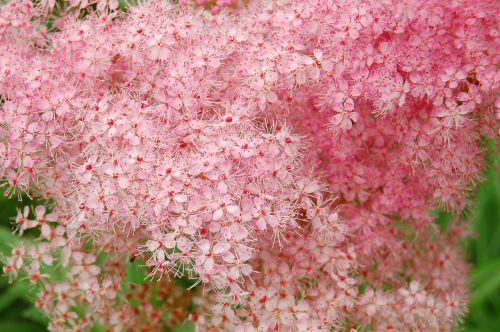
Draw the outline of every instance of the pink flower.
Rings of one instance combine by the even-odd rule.
[[[449,331],[460,320],[467,302],[466,263],[456,246],[467,225],[454,219],[445,233],[435,232],[434,218],[426,212],[444,206],[459,216],[485,165],[480,136],[498,134],[497,9],[494,2],[472,0],[460,4],[443,1],[335,1],[263,0],[144,1],[123,10],[116,0],[72,1],[55,12],[54,2],[11,1],[0,8],[0,187],[9,196],[37,198],[38,207],[21,209],[13,221],[22,238],[4,262],[4,270],[12,277],[26,277],[36,285],[37,305],[49,318],[51,331],[91,330],[95,321],[106,330],[154,330],[191,318],[199,330],[235,331],[272,330],[311,331],[349,330],[353,321],[362,329],[409,331]],[[135,286],[135,267],[152,280]],[[173,279],[181,277],[192,281],[188,290]],[[51,22],[50,30],[39,22]]]

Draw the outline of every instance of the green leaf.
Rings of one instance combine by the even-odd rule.
[[[1,226],[0,227],[0,254],[7,255],[9,255],[13,246],[19,241],[19,237],[14,234],[8,228]]]
[[[7,308],[14,302],[19,299],[22,299],[24,293],[28,292],[28,291],[22,283],[15,283],[9,287],[1,294],[0,295],[0,312]],[[0,329],[1,332],[3,330],[1,329]]]
[[[22,312],[22,316],[30,320],[41,324],[45,326],[49,324],[49,319],[46,317],[42,311],[35,307],[29,307]]]
[[[185,322],[185,323],[177,325],[173,330],[175,332],[193,332],[194,330],[194,326],[193,322],[189,321]]]
[[[484,282],[478,286],[478,288],[473,292],[473,296],[471,302],[471,307],[480,303],[492,293],[500,288],[500,271],[498,271]]]
[[[35,323],[28,320],[19,320],[13,319],[7,318],[9,319],[4,319],[0,320],[0,331],[11,332],[30,332],[47,331],[47,329],[40,325]]]
[[[472,279],[474,288],[476,288],[483,284],[488,280],[500,274],[500,258],[491,261],[486,264],[475,269],[472,274]]]
[[[130,283],[141,284],[145,283],[147,270],[146,265],[144,261],[139,259],[137,259],[132,262],[128,263],[126,267],[126,281]]]

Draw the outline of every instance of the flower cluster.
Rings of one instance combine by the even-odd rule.
[[[202,331],[323,331],[365,328],[376,331],[450,331],[465,311],[467,266],[457,245],[467,226],[456,217],[445,232],[440,232],[427,211],[441,207],[456,213],[468,205],[467,197],[484,166],[481,138],[499,136],[500,98],[498,7],[494,1],[384,1],[320,0],[188,1],[170,2],[151,0],[126,8],[116,1],[40,1],[13,0],[0,8],[0,174],[6,195],[38,197],[47,203],[20,211],[14,222],[19,234],[40,230],[37,240],[22,240],[5,260],[4,272],[40,285],[37,304],[50,318],[51,331],[87,330],[96,325],[116,331],[161,330],[189,319]],[[142,263],[149,281],[137,286],[128,283],[127,272],[136,260]],[[178,280],[189,280],[189,286],[179,284]]]

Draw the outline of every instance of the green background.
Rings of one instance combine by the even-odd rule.
[[[471,286],[471,298],[468,315],[464,319],[461,329],[472,332],[491,332],[500,331],[500,178],[498,168],[500,159],[494,144],[490,142],[487,155],[488,167],[485,171],[483,177],[484,181],[479,184],[477,192],[473,193],[472,198],[476,203],[473,209],[463,212],[466,217],[471,220],[475,236],[465,241],[464,246],[467,251],[469,260],[472,265],[470,278]],[[29,332],[46,331],[47,320],[32,304],[34,298],[30,284],[22,280],[9,285],[8,280],[5,276],[0,276],[0,332]],[[12,219],[16,214],[16,208],[30,203],[25,201],[21,202],[0,196],[0,254],[9,254],[11,246],[15,243],[17,236],[11,234],[11,227]],[[450,216],[444,212],[440,212],[437,222],[445,224]],[[188,331],[192,328],[178,326],[174,331]]]

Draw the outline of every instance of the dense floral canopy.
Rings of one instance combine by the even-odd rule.
[[[464,313],[467,296],[467,266],[456,243],[468,230],[457,214],[445,233],[439,230],[428,211],[442,206],[457,213],[469,204],[467,198],[484,165],[481,137],[498,138],[500,113],[499,84],[499,9],[497,1],[339,0],[165,1],[151,0],[125,8],[116,1],[41,1],[34,4],[29,1],[10,1],[0,9],[0,171],[8,195],[41,197],[46,203],[20,212],[15,221],[18,233],[39,228],[39,240],[21,242],[6,260],[5,273],[26,276],[39,287],[37,305],[51,318],[51,331],[89,330],[94,324],[116,331],[164,330],[164,326],[190,318],[200,331],[324,331],[363,328],[376,331],[449,331]],[[126,266],[135,258],[144,260],[151,282],[123,290]],[[182,277],[193,281],[189,290],[174,281]]]

